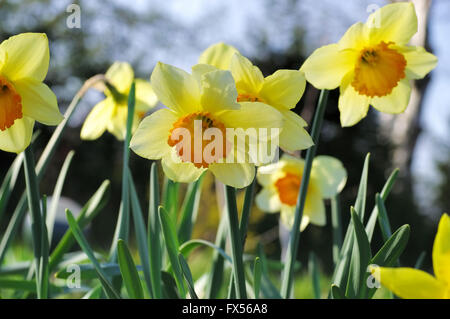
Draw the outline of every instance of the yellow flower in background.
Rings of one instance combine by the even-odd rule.
[[[447,214],[443,214],[439,224],[433,247],[432,258],[435,277],[421,270],[410,268],[400,268],[372,267],[371,271],[375,278],[384,286],[390,290],[396,295],[405,299],[450,299],[450,218]]]
[[[143,119],[131,140],[130,147],[137,154],[145,158],[153,160],[162,159],[162,167],[167,177],[177,182],[193,182],[206,170],[211,171],[220,182],[231,186],[241,188],[250,184],[254,178],[255,166],[252,162],[237,162],[231,163],[223,161],[233,154],[228,147],[230,142],[225,131],[230,128],[241,128],[245,130],[249,128],[280,128],[282,124],[282,118],[280,113],[274,109],[262,103],[237,103],[237,93],[234,80],[229,71],[217,70],[206,70],[202,68],[193,67],[192,75],[178,68],[159,62],[156,66],[151,76],[151,84],[159,100],[169,108],[159,110]],[[210,144],[202,141],[197,145],[193,138],[196,134],[205,135],[208,129],[218,131],[221,136],[215,136],[214,141],[218,141],[223,148],[214,151],[215,157],[209,160],[202,157]],[[192,141],[188,149],[178,148],[182,139],[176,134],[180,129],[188,132]],[[200,161],[197,160],[195,152],[200,153]]]
[[[292,111],[304,93],[306,82],[303,74],[297,70],[279,70],[269,76],[264,77],[260,69],[252,64],[250,60],[243,56],[232,46],[223,43],[219,43],[211,46],[202,53],[199,59],[199,64],[207,64],[223,70],[230,70],[236,83],[238,93],[237,102],[260,102],[271,106],[278,110],[283,116],[284,121],[283,128],[280,135],[280,146],[287,151],[293,151],[307,149],[313,145],[312,139],[304,128],[308,125],[302,118]]]
[[[0,44],[0,149],[9,152],[20,153],[30,144],[35,120],[47,125],[58,125],[64,118],[59,111],[56,97],[49,87],[43,83],[48,71],[49,63],[49,46],[46,34],[40,33],[23,33],[9,38]]]
[[[281,212],[281,220],[287,227],[291,228],[293,224],[296,204],[301,183],[304,167],[304,160],[287,155],[283,155],[279,162],[265,166],[259,167],[257,174],[257,179],[263,188],[256,197],[255,201],[260,210],[270,213],[274,213]],[[326,225],[326,217],[324,199],[328,199],[334,196],[342,190],[345,185],[347,178],[347,173],[341,162],[337,159],[329,156],[317,156],[313,161],[304,210],[300,228],[302,232],[309,223],[321,226]]]
[[[128,96],[134,77],[134,72],[130,64],[125,62],[115,62],[106,72],[105,77],[108,82],[104,89],[103,93],[105,94],[106,98],[95,105],[87,117],[81,129],[81,138],[85,140],[93,140],[99,138],[106,130],[111,133],[119,140],[124,140],[126,133],[126,126],[128,110]],[[156,105],[158,101],[149,82],[142,79],[135,79],[136,100],[135,109],[132,131],[135,131],[141,119],[147,111]]]
[[[370,105],[382,112],[395,114],[404,112],[409,102],[411,90],[410,80],[421,79],[437,65],[437,58],[420,47],[406,45],[417,30],[417,19],[413,2],[388,4],[371,14],[365,24],[357,23],[350,27],[338,43],[324,46],[316,50],[305,62],[300,70],[304,72],[307,80],[319,89],[333,89],[340,87],[339,105],[341,126],[353,126],[366,116]]]

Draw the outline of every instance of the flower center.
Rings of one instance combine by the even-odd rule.
[[[396,50],[389,48],[392,42],[387,43],[382,42],[374,47],[364,48],[361,52],[355,67],[355,73],[354,78],[351,84],[358,93],[371,97],[381,97],[390,94],[395,87],[397,86],[399,81],[405,77],[405,68],[407,63],[405,57]]]
[[[22,107],[21,98],[11,83],[4,78],[5,77],[0,76],[0,130],[3,131],[9,128],[14,124],[15,120],[19,119],[23,117],[22,111]]]
[[[239,93],[237,98],[237,102],[263,102],[264,104],[264,100],[254,95],[245,93]]]
[[[279,197],[280,201],[284,204],[291,206],[295,206],[297,202],[298,193],[300,188],[301,182],[301,176],[290,173],[286,173],[285,177],[280,178],[275,182],[275,186],[277,190]]]
[[[209,112],[196,112],[180,118],[175,122],[169,134],[168,143],[172,148],[174,145],[178,155],[183,162],[190,162],[199,168],[207,168],[212,163],[217,162],[221,159],[226,157],[229,144],[226,140],[226,129],[223,123],[213,118]]]

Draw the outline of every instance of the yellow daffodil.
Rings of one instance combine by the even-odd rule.
[[[303,74],[297,70],[279,70],[270,76],[264,77],[260,69],[252,64],[250,60],[243,56],[232,46],[223,43],[219,43],[211,46],[202,53],[199,59],[199,64],[207,64],[223,70],[230,70],[235,80],[238,93],[237,102],[257,102],[266,104],[271,106],[278,110],[283,116],[284,122],[282,131],[279,138],[281,147],[286,150],[291,151],[306,149],[313,145],[312,139],[304,128],[308,125],[303,119],[291,110],[295,107],[303,94],[305,89],[306,81]]]
[[[134,72],[130,64],[123,62],[115,62],[107,71],[105,75],[107,82],[103,91],[106,97],[96,105],[94,107],[87,117],[81,129],[81,138],[85,140],[93,140],[99,138],[106,130],[113,134],[119,140],[124,140],[126,133],[126,126],[128,110],[128,96],[134,77]],[[140,121],[147,111],[155,106],[158,101],[149,82],[142,79],[136,79],[135,84],[136,100],[134,117],[132,131],[135,131]]]
[[[434,243],[432,254],[433,265],[435,277],[421,270],[410,268],[396,268],[372,267],[371,271],[375,278],[384,286],[390,290],[396,295],[402,298],[409,299],[450,299],[450,218],[447,214],[443,214],[440,221]]]
[[[382,112],[395,114],[404,112],[409,102],[411,90],[410,80],[421,79],[437,65],[437,58],[420,47],[406,45],[417,30],[417,19],[413,2],[388,4],[371,14],[365,24],[357,23],[350,27],[337,44],[330,44],[316,50],[305,62],[300,70],[304,72],[307,80],[319,89],[333,89],[340,87],[339,105],[341,126],[353,126],[366,116],[370,105]]]
[[[30,144],[35,120],[47,125],[57,125],[62,121],[63,117],[59,111],[56,97],[49,87],[43,83],[48,71],[49,61],[49,46],[46,34],[40,33],[23,33],[9,38],[0,44],[0,149],[9,152],[20,153]]]
[[[294,219],[295,210],[303,172],[304,168],[304,160],[287,155],[283,155],[279,162],[260,167],[257,173],[257,179],[263,188],[260,193],[256,196],[256,204],[263,211],[271,213],[281,212],[281,221],[288,227],[292,227]],[[303,231],[309,223],[321,226],[326,225],[326,218],[324,200],[332,197],[341,191],[345,185],[347,178],[347,173],[341,162],[337,159],[329,156],[318,156],[313,160],[306,200],[300,230]]]
[[[226,132],[231,128],[241,128],[245,130],[249,128],[280,128],[282,124],[281,114],[273,108],[261,103],[251,103],[245,102],[238,104],[236,86],[230,72],[222,70],[209,70],[199,67],[193,67],[193,73],[191,74],[172,66],[158,62],[151,76],[151,84],[159,100],[169,108],[159,110],[144,119],[139,126],[132,138],[130,146],[133,151],[144,158],[155,160],[162,159],[162,167],[167,177],[177,182],[191,182],[196,180],[205,170],[209,170],[224,184],[240,188],[249,185],[254,177],[254,164],[249,161],[243,162],[228,162],[229,157],[236,153],[230,151],[229,146],[231,142]],[[214,130],[219,133],[214,138],[214,142],[220,142],[221,147],[211,152],[214,156],[209,159],[203,157],[211,144],[201,140],[198,145],[193,137],[206,135],[208,130]],[[186,141],[176,133],[181,130],[190,134],[186,139],[193,142],[187,147],[179,148],[180,143]],[[201,154],[198,159],[196,154]]]

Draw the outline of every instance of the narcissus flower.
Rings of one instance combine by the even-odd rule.
[[[94,107],[87,117],[81,129],[81,138],[85,140],[93,140],[99,138],[106,130],[113,134],[119,140],[124,140],[126,133],[126,126],[128,110],[128,97],[131,86],[134,79],[134,72],[130,64],[125,62],[115,62],[107,71],[105,75],[107,82],[103,91],[106,97],[96,105]],[[132,131],[135,131],[140,121],[147,111],[155,106],[158,101],[149,82],[142,79],[135,79],[136,100]]]
[[[199,64],[208,64],[220,69],[230,70],[236,83],[238,93],[237,102],[257,102],[266,104],[271,106],[278,110],[283,116],[284,121],[283,128],[280,135],[280,145],[284,150],[293,151],[306,149],[313,145],[312,139],[304,128],[308,125],[302,118],[292,111],[304,93],[306,81],[302,72],[295,70],[279,70],[269,76],[264,77],[260,69],[252,64],[250,60],[243,56],[232,46],[223,43],[219,43],[211,46],[202,53],[199,59]]]
[[[189,74],[181,69],[159,62],[156,66],[151,76],[151,84],[159,100],[169,108],[159,110],[144,119],[139,126],[132,138],[130,146],[133,151],[142,157],[154,160],[162,159],[162,167],[167,177],[177,182],[192,182],[199,178],[205,170],[209,170],[224,184],[240,188],[249,185],[254,178],[255,166],[250,160],[241,162],[237,161],[233,158],[238,153],[230,145],[235,145],[234,136],[230,137],[228,133],[230,129],[269,129],[276,128],[278,132],[282,124],[282,116],[277,110],[262,103],[253,103],[245,102],[238,104],[236,86],[230,72],[221,70],[207,70],[203,68],[193,67],[193,74]],[[267,134],[267,141],[272,141],[272,134]],[[247,138],[237,138],[243,141],[248,146]]]
[[[420,47],[406,45],[417,30],[417,19],[413,3],[407,2],[386,5],[370,15],[366,23],[357,23],[350,27],[338,43],[325,46],[318,49],[306,60],[300,70],[304,72],[307,80],[319,89],[333,89],[340,87],[339,109],[342,127],[354,125],[366,116],[370,105],[382,112],[395,114],[404,112],[409,102],[411,90],[410,80],[421,79],[437,65],[437,58]]]
[[[372,267],[371,271],[375,278],[384,286],[390,290],[396,295],[405,299],[450,299],[450,218],[447,214],[443,214],[440,221],[434,243],[432,257],[434,272],[435,277],[425,272],[417,269],[409,268],[400,268]]]
[[[23,33],[9,38],[0,44],[0,149],[9,152],[20,153],[30,144],[35,120],[47,125],[57,125],[62,121],[63,117],[59,111],[56,97],[49,87],[43,83],[48,71],[49,61],[49,46],[46,34],[40,33]]]
[[[263,188],[260,193],[256,196],[256,204],[263,211],[271,213],[281,212],[281,220],[289,229],[293,224],[296,204],[301,183],[304,167],[304,160],[287,155],[283,155],[279,162],[258,168],[257,179]],[[326,225],[326,217],[324,200],[333,197],[342,190],[345,185],[347,178],[347,173],[341,162],[337,159],[329,156],[318,156],[313,160],[311,172],[300,230],[303,231],[309,223],[321,226]]]

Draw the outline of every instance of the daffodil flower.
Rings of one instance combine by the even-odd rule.
[[[410,268],[405,268],[371,267],[371,271],[375,278],[384,286],[390,290],[396,295],[405,299],[450,299],[450,218],[447,214],[443,214],[439,224],[433,247],[432,258],[435,277],[421,270]]]
[[[58,125],[64,118],[59,111],[56,97],[49,87],[43,83],[48,71],[49,61],[49,46],[46,34],[40,33],[23,33],[9,38],[0,44],[0,149],[9,152],[20,153],[30,144],[35,120],[47,125]]]
[[[128,110],[128,97],[131,86],[134,79],[134,72],[130,64],[125,62],[115,62],[106,72],[105,77],[107,81],[103,92],[106,98],[95,105],[87,117],[81,129],[81,138],[85,140],[94,140],[100,137],[106,130],[113,134],[119,140],[124,140],[126,133],[126,126]],[[135,79],[136,100],[132,131],[135,131],[140,121],[147,111],[155,106],[158,101],[149,82],[142,79]]]
[[[274,213],[281,212],[281,220],[287,227],[291,228],[293,224],[296,204],[301,183],[304,167],[304,160],[287,155],[283,155],[279,162],[260,167],[257,173],[257,179],[263,188],[260,193],[256,196],[256,204],[260,210],[270,213]],[[345,185],[347,178],[347,173],[341,162],[337,159],[329,156],[317,156],[313,161],[304,210],[301,222],[300,231],[303,231],[309,223],[321,226],[326,225],[326,217],[324,200],[333,197],[342,190]]]
[[[193,67],[193,75],[178,68],[159,62],[156,66],[151,76],[151,84],[159,100],[168,108],[159,110],[143,119],[132,138],[130,146],[135,153],[145,158],[155,160],[162,159],[162,167],[167,177],[177,182],[192,182],[199,178],[204,171],[209,170],[224,184],[239,188],[249,185],[254,178],[255,166],[251,161],[239,162],[228,162],[229,157],[236,154],[228,148],[230,141],[226,131],[233,128],[278,129],[282,126],[282,115],[273,108],[261,103],[250,103],[246,102],[238,104],[236,86],[230,72],[216,69],[211,71]],[[213,140],[223,146],[213,152],[217,156],[211,159],[205,159],[202,155],[209,150],[210,143],[201,140],[199,145],[193,140],[188,149],[177,147],[183,140],[175,133],[181,130],[187,131],[191,137],[197,134],[204,136],[209,131],[214,130],[219,133]],[[200,156],[200,160],[196,160],[196,151]]]
[[[404,112],[409,102],[411,91],[410,80],[421,79],[437,65],[437,58],[420,47],[406,45],[417,30],[417,18],[413,3],[401,3],[389,4],[379,9],[370,15],[366,23],[357,23],[350,27],[338,43],[324,46],[316,50],[305,62],[300,70],[304,72],[307,80],[320,89],[333,89],[340,87],[339,107],[341,125],[345,127],[354,125],[366,116],[370,105],[382,112],[395,114]]]
[[[306,82],[304,75],[299,70],[279,70],[269,76],[264,77],[260,69],[252,64],[250,60],[243,56],[232,46],[222,43],[218,43],[207,48],[201,55],[199,59],[199,64],[207,64],[223,70],[230,70],[235,80],[238,93],[237,102],[257,102],[266,104],[271,106],[278,110],[283,116],[284,121],[283,128],[280,135],[280,145],[284,150],[293,151],[306,149],[313,145],[312,139],[304,128],[308,125],[302,118],[292,111],[304,93]]]

